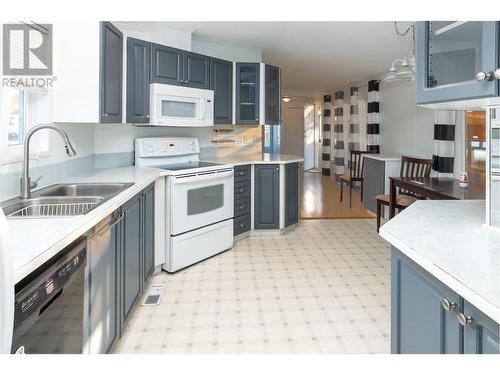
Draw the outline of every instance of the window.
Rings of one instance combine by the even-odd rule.
[[[8,115],[9,117],[8,122],[7,145],[9,146],[22,144],[24,139],[25,131],[26,116],[25,111],[26,106],[25,99],[26,96],[24,91],[11,89],[8,97]]]
[[[36,91],[29,91],[12,88],[0,88],[0,165],[15,163],[22,161],[23,144],[26,133],[32,127],[40,123],[48,122],[48,117],[50,107],[49,98],[46,92]],[[34,158],[44,157],[49,155],[50,132],[45,131],[41,131],[34,136],[30,148],[31,157]]]

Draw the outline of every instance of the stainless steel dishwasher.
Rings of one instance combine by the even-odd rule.
[[[83,348],[84,288],[85,269],[87,258],[86,237],[81,237],[21,281],[15,285],[15,300],[14,329],[12,349],[12,353],[44,354],[67,353],[82,353]]]

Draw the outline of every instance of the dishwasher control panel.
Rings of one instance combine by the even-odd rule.
[[[14,331],[25,322],[33,315],[39,316],[62,294],[65,286],[71,282],[72,275],[86,265],[87,250],[84,241],[76,252],[72,251],[66,254],[57,260],[51,265],[45,265],[41,268],[45,268],[44,272],[27,281],[23,280],[25,287],[18,291],[18,285],[16,285],[15,307],[14,320]]]

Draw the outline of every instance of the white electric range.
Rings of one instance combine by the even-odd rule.
[[[165,182],[165,210],[164,221],[165,235],[165,261],[162,268],[169,272],[174,272],[231,248],[233,244],[233,221],[234,169],[232,165],[212,163],[199,160],[200,149],[198,139],[189,137],[159,137],[157,138],[136,138],[135,143],[135,165],[140,166],[146,166],[163,169],[168,172]]]

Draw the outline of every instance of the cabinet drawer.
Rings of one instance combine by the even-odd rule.
[[[234,219],[234,228],[233,235],[235,236],[248,231],[251,229],[251,219],[250,214],[245,214],[247,215],[241,216],[239,217]]]
[[[243,165],[241,166],[236,166],[234,169],[234,181],[237,182],[247,181],[251,179],[251,166],[249,165]]]
[[[249,197],[250,196],[251,186],[250,181],[246,181],[244,182],[235,183],[234,186],[234,201]]]
[[[234,202],[234,217],[238,217],[249,213],[250,211],[250,207],[251,201],[249,197]]]

